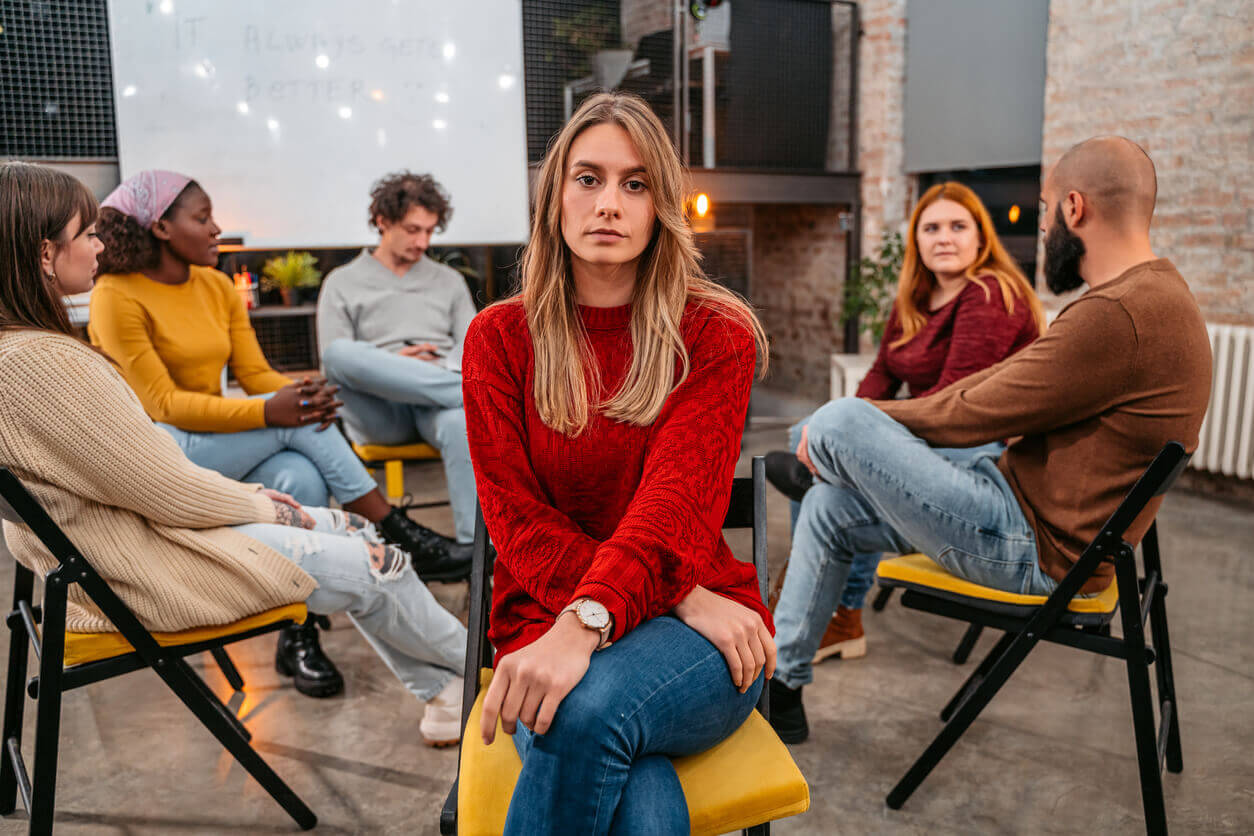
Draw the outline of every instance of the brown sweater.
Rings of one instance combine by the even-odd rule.
[[[1211,387],[1211,354],[1203,318],[1184,280],[1168,259],[1159,259],[1134,266],[1115,280],[1089,291],[1065,308],[1041,338],[1009,359],[959,381],[930,396],[907,401],[875,401],[876,406],[935,447],[969,447],[1004,438],[1023,436],[1005,451],[998,463],[1035,531],[1041,568],[1052,578],[1061,580],[1164,443],[1178,440],[1191,452],[1196,446]],[[1143,537],[1161,501],[1155,499],[1129,529],[1126,538],[1135,545]],[[1096,592],[1110,584],[1114,566],[1104,562],[1081,591]]]

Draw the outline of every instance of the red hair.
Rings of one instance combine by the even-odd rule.
[[[969,187],[956,182],[948,181],[933,186],[922,195],[912,212],[895,305],[898,320],[902,329],[902,336],[891,345],[895,348],[908,342],[926,325],[928,301],[937,281],[931,270],[924,265],[919,255],[917,236],[920,216],[927,207],[940,200],[948,200],[963,206],[972,216],[980,233],[980,247],[975,259],[964,273],[970,282],[979,276],[992,275],[1000,286],[1007,313],[1012,315],[1016,298],[1022,300],[1030,309],[1040,333],[1044,333],[1046,325],[1042,304],[1022,271],[998,239],[989,213],[978,197]],[[986,297],[990,294],[985,286]]]

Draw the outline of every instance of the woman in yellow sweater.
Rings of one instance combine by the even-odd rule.
[[[124,182],[105,199],[98,226],[105,249],[91,303],[89,336],[116,364],[152,419],[176,441],[190,461],[234,479],[260,483],[294,496],[302,505],[326,506],[329,489],[345,510],[361,515],[377,526],[381,536],[412,554],[416,571],[425,580],[459,580],[469,573],[469,555],[457,554],[454,542],[412,521],[401,509],[393,509],[339,431],[330,424],[339,405],[333,388],[320,379],[295,382],[273,370],[263,356],[243,305],[227,276],[216,270],[219,228],[213,221],[210,198],[194,180],[170,171],[143,171]],[[313,697],[332,696],[343,689],[342,677],[321,651],[313,623],[281,632],[275,665],[282,674],[294,676],[299,691]],[[250,398],[223,397],[220,373],[228,365]]]
[[[380,541],[373,526],[355,514],[299,506],[289,495],[240,483],[189,462],[169,435],[154,426],[133,392],[105,357],[75,338],[60,296],[90,290],[101,246],[95,234],[96,203],[84,186],[65,173],[27,163],[0,164],[0,464],[16,474],[148,630],[173,631],[228,623],[276,606],[303,601],[314,614],[345,611],[411,693],[428,704],[419,728],[429,742],[439,744],[456,739],[460,720],[461,668],[465,650],[465,630],[452,614],[441,608],[413,570],[406,552]],[[16,559],[42,576],[58,563],[25,525],[5,519],[4,540]],[[67,627],[77,631],[112,631],[116,629],[75,585],[67,606]]]

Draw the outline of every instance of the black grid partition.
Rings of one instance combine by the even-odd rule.
[[[106,158],[116,158],[116,142],[106,4],[105,0],[0,0],[0,139],[0,156]]]
[[[527,0],[522,4],[523,18],[525,81],[528,160],[535,163],[542,158],[549,140],[565,122],[564,85],[591,74],[590,57],[598,49],[618,46],[620,39],[619,0]]]

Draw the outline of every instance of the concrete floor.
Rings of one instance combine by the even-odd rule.
[[[823,663],[805,694],[812,730],[810,741],[792,750],[811,787],[811,811],[774,826],[776,834],[948,833],[1140,833],[1143,825],[1124,669],[1118,662],[1057,646],[1040,646],[902,811],[887,810],[882,799],[939,728],[937,712],[974,663],[959,668],[949,659],[963,626],[904,608],[895,600],[882,612],[865,614],[870,653],[862,660]],[[304,699],[274,673],[271,636],[236,645],[231,652],[249,684],[231,703],[253,733],[257,749],[319,815],[319,833],[436,834],[439,809],[455,772],[456,752],[425,748],[416,728],[422,711],[341,616],[322,642],[349,680],[346,695],[330,700]],[[1176,833],[1254,833],[1254,608],[1254,563],[1244,551],[1254,539],[1254,514],[1179,492],[1169,497],[1160,516],[1183,735],[1185,772],[1164,778],[1168,818]],[[154,675],[146,671],[72,692],[64,699],[57,810],[59,834],[274,834],[298,832],[279,807],[226,755]],[[773,575],[788,554],[787,501],[771,492],[770,537]],[[782,446],[783,424],[757,425],[746,435],[741,473],[748,471],[748,456]],[[439,464],[410,467],[409,486],[422,499],[439,497],[444,487]],[[435,584],[432,589],[446,606],[465,617],[466,586]],[[224,699],[230,690],[215,666],[201,658],[192,662]],[[439,530],[451,530],[451,516],[445,507],[416,515]],[[0,833],[25,832],[24,811],[0,821]],[[10,588],[13,561],[0,556],[0,591]],[[738,554],[747,554],[747,535],[731,540]],[[986,635],[974,658],[995,640]]]

